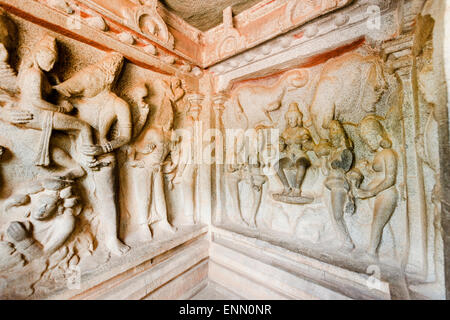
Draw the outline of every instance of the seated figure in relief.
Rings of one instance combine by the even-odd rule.
[[[72,111],[73,107],[67,100],[62,100],[59,105],[54,105],[44,99],[52,92],[52,87],[48,80],[46,73],[51,71],[58,57],[56,39],[46,34],[37,44],[33,50],[29,59],[23,65],[20,70],[18,78],[18,84],[20,91],[20,98],[18,103],[19,109],[29,111],[33,118],[22,126],[42,131],[39,143],[39,153],[35,165],[48,166],[50,163],[49,153],[52,130],[61,130],[77,133],[81,139],[83,145],[93,145],[93,140],[91,128],[87,123],[75,117],[64,114]],[[96,162],[94,157],[82,155],[82,162],[85,167],[95,167]]]
[[[9,64],[9,51],[14,49],[17,42],[17,29],[14,23],[1,9],[0,11],[0,120],[20,127],[36,129],[42,131],[39,147],[39,153],[36,164],[46,166],[50,165],[50,153],[54,163],[64,168],[64,172],[57,172],[61,178],[74,179],[84,175],[84,169],[70,157],[65,151],[50,140],[52,128],[83,133],[87,138],[89,144],[90,127],[80,122],[75,118],[59,112],[69,112],[73,107],[66,101],[61,101],[59,107],[44,100],[51,91],[46,72],[51,70],[57,58],[56,41],[47,35],[39,42],[23,64],[18,78],[15,71]],[[88,158],[89,166],[94,159]]]
[[[299,111],[297,103],[291,103],[286,114],[286,118],[288,125],[280,137],[280,160],[276,166],[277,174],[284,186],[284,190],[282,194],[274,194],[274,199],[285,202],[304,203],[311,203],[313,199],[302,196],[302,192],[301,188],[306,174],[306,170],[311,166],[311,162],[306,152],[314,150],[314,144],[309,130],[303,127],[303,114]],[[295,184],[292,186],[287,177],[284,170],[296,170]]]
[[[82,207],[77,196],[73,192],[72,181],[65,181],[58,179],[48,179],[40,183],[31,185],[25,193],[15,195],[8,200],[5,205],[5,211],[7,212],[14,208],[25,208],[25,212],[26,220],[12,222],[7,229],[7,234],[14,245],[16,250],[25,256],[28,261],[52,254],[62,246],[70,236],[75,228],[76,222],[76,216],[80,214]]]

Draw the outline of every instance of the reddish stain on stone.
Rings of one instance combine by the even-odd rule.
[[[293,37],[297,39],[301,39],[304,35],[304,31],[300,32],[298,34],[294,34]]]
[[[340,56],[346,53],[354,50],[362,46],[365,42],[365,38],[360,38],[354,42],[349,44],[310,58],[306,61],[296,66],[290,67],[289,66],[289,70],[284,70],[272,73],[272,74],[260,77],[238,81],[233,84],[231,90],[233,90],[242,85],[247,84],[261,84],[261,82],[266,83],[273,83],[279,80],[284,74],[290,70],[298,68],[309,68],[317,65],[322,64],[333,58]]]

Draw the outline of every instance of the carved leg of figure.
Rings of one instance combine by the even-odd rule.
[[[44,246],[44,252],[48,255],[53,253],[61,247],[69,237],[72,233],[75,228],[76,224],[76,219],[73,215],[68,213],[63,213],[65,214],[53,218],[53,220],[50,227],[43,226],[46,230],[45,238],[39,239]]]
[[[40,257],[43,255],[43,249],[41,245],[35,241],[32,236],[31,229],[32,228],[30,224],[15,221],[10,224],[7,230],[7,234],[12,240],[14,244],[17,251],[24,255],[29,262]]]
[[[65,180],[72,180],[83,177],[85,173],[84,169],[68,155],[65,151],[58,147],[52,147],[52,157],[55,164],[61,167],[65,168],[65,170],[58,174],[59,178]]]
[[[61,113],[55,112],[53,117],[53,127],[55,130],[70,131],[76,131],[78,132],[83,144],[90,145],[94,144],[93,140],[91,127],[85,122],[77,118]],[[88,156],[82,155],[82,164],[89,168],[95,167],[97,163],[94,156]]]
[[[96,201],[99,211],[102,227],[105,237],[106,245],[111,252],[117,255],[121,255],[127,252],[130,248],[118,239],[118,218],[115,194],[115,181],[114,176],[115,162],[112,154],[110,156],[112,164],[108,167],[105,167],[98,171],[93,172],[92,174],[95,184]]]
[[[257,214],[258,213],[261,202],[262,196],[262,191],[263,183],[265,182],[257,182],[252,186],[253,200],[253,206],[252,204],[251,212],[252,216],[250,217],[249,226],[253,228],[257,228],[256,220]]]
[[[281,181],[284,187],[283,195],[284,194],[290,194],[292,191],[292,189],[284,171],[285,170],[283,169],[288,167],[290,163],[290,159],[284,158],[280,160],[276,166],[276,168],[277,174]]]
[[[149,218],[150,210],[152,202],[152,189],[153,185],[152,180],[152,174],[145,168],[133,168],[133,174],[134,178],[133,185],[133,189],[135,196],[134,198],[135,200],[137,212],[136,211],[138,227],[137,235],[138,241],[152,241],[152,235],[151,231],[149,227]]]
[[[306,172],[307,167],[301,164],[297,166],[296,180],[296,184],[294,189],[292,193],[295,196],[301,196],[301,188]]]
[[[376,258],[377,256],[377,251],[381,241],[381,239],[385,225],[388,223],[396,207],[398,197],[397,190],[392,188],[384,191],[380,193],[376,196],[374,207],[373,219],[371,231],[370,242],[368,249],[368,253],[371,257]]]
[[[164,184],[163,175],[161,171],[157,171],[159,172],[153,173],[154,189],[154,198],[155,202],[156,210],[161,220],[155,223],[152,227],[164,231],[168,232],[172,234],[176,232],[177,228],[173,227],[168,221],[167,214],[167,208],[164,191]]]
[[[332,213],[331,218],[336,231],[343,245],[343,250],[350,250],[354,249],[354,245],[350,237],[343,217],[344,213],[344,208],[346,200],[347,195],[347,191],[343,188],[336,188],[331,190],[331,201]]]
[[[0,255],[2,258],[0,261],[0,272],[7,271],[5,270],[16,268],[14,267],[19,267],[21,268],[25,266],[26,262],[23,257],[22,254],[15,249],[13,244],[9,242],[4,241],[0,241]]]
[[[230,198],[231,206],[230,210],[231,214],[229,216],[237,223],[243,223],[247,224],[243,217],[241,210],[240,204],[239,191],[239,185],[240,179],[237,177],[231,177],[229,176],[226,183]]]

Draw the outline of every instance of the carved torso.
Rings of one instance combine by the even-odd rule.
[[[30,111],[33,115],[33,120],[25,127],[31,127],[35,129],[42,129],[43,113],[48,111],[38,108],[33,101],[37,99],[45,100],[52,92],[52,88],[45,74],[38,68],[32,67],[24,71],[19,78],[19,86],[21,93],[19,103],[19,108],[23,110]]]
[[[79,118],[86,122],[95,129],[97,137],[99,143],[104,143],[109,141],[115,137],[111,137],[111,128],[117,121],[119,112],[130,113],[128,104],[127,104],[113,92],[106,91],[92,98],[87,98],[81,99],[75,104],[79,112]],[[131,128],[131,122],[127,120],[127,123],[117,123],[117,125]]]
[[[372,168],[374,175],[373,179],[369,182],[368,188],[371,189],[377,186],[385,179],[388,174],[392,174],[387,170],[387,166],[391,165],[397,161],[395,153],[392,149],[384,149],[376,154],[372,164]],[[390,189],[395,188],[395,185],[387,189],[386,190]]]
[[[308,157],[305,151],[306,151],[305,144],[311,141],[311,136],[309,132],[306,128],[300,127],[293,128],[288,128],[283,132],[282,137],[283,140],[286,145],[286,147],[283,153],[285,156],[290,158],[294,161],[300,158],[304,157]]]

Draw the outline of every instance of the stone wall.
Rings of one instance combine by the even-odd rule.
[[[0,1],[0,299],[186,299],[196,295],[211,280],[238,297],[250,299],[444,299],[448,297],[449,249],[448,108],[447,9],[444,2],[419,0],[265,1],[233,17],[231,8],[225,9],[222,24],[203,33],[153,1],[41,0]]]
[[[324,263],[330,263],[361,274],[377,271],[377,276],[402,298],[445,298],[444,230],[441,217],[446,171],[439,170],[446,151],[439,154],[439,144],[446,146],[448,116],[439,113],[447,110],[442,60],[442,9],[433,1],[357,1],[336,13],[317,19],[298,29],[221,63],[211,69],[215,75],[217,92],[228,97],[222,104],[223,133],[227,138],[225,149],[225,165],[216,167],[222,174],[223,183],[217,183],[216,192],[222,194],[221,202],[216,211],[216,226],[299,252]]]

